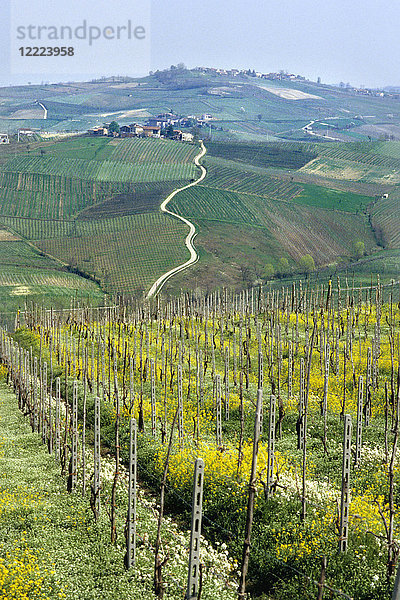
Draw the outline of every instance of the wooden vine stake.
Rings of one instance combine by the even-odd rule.
[[[356,436],[356,446],[354,466],[357,467],[360,465],[361,459],[362,436],[363,406],[363,378],[364,377],[360,376],[358,382],[358,392],[357,413]]]
[[[350,414],[346,414],[344,421],[343,453],[342,474],[341,502],[340,509],[339,549],[339,552],[344,552],[347,550],[348,540],[348,523],[349,515],[350,493],[350,478],[351,456],[352,419]]]
[[[60,379],[58,376],[56,379],[56,399],[55,422],[55,458],[58,462],[60,459],[60,404],[61,400]]]
[[[271,395],[270,402],[269,426],[268,449],[268,459],[267,482],[266,486],[265,495],[267,500],[272,496],[272,492],[271,488],[273,480],[274,470],[274,460],[275,438],[276,405],[276,399],[274,395]]]
[[[216,409],[216,442],[217,446],[222,446],[222,431],[221,414],[222,410],[221,403],[221,380],[220,375],[215,375],[215,387]]]
[[[101,475],[100,441],[100,398],[97,396],[95,400],[94,429],[94,470],[93,483],[91,489],[91,507],[96,521],[98,519],[100,512],[100,497]]]
[[[69,491],[73,492],[76,488],[77,482],[77,466],[78,444],[78,382],[74,379],[73,386],[73,404],[72,411],[71,448],[71,457],[69,478],[70,480],[70,487]]]
[[[152,436],[155,437],[156,435],[156,396],[155,389],[156,391],[155,382],[155,363],[154,359],[151,359],[151,426]]]
[[[204,463],[203,459],[199,458],[195,462],[193,492],[191,528],[189,562],[187,588],[185,600],[196,600],[199,598],[200,584],[200,544],[202,517],[203,484],[204,478]]]
[[[246,594],[245,590],[246,586],[246,579],[248,568],[250,552],[251,536],[252,527],[254,512],[254,506],[256,491],[256,475],[257,465],[258,447],[260,427],[262,400],[262,390],[259,388],[257,396],[257,402],[254,426],[253,445],[252,463],[249,483],[249,487],[247,511],[246,524],[240,578],[238,590],[238,596],[239,600],[245,600]]]
[[[179,442],[182,447],[183,444],[183,400],[182,377],[182,367],[180,363],[178,366],[178,428]]]
[[[137,426],[135,418],[131,418],[130,423],[129,454],[129,469],[128,492],[128,508],[125,534],[126,540],[125,569],[129,569],[133,567],[135,563],[136,539],[136,492],[137,470]]]
[[[34,360],[33,386],[33,412],[34,410],[33,419],[33,430],[39,433],[39,418],[38,397],[37,393],[38,379],[38,364],[37,357],[35,357]]]

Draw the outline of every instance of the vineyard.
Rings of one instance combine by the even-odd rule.
[[[399,210],[399,197],[397,189],[394,193],[390,194],[388,198],[380,200],[375,203],[371,211],[372,222],[379,233],[383,246],[390,248],[396,248],[400,247],[400,242],[399,219],[400,215]]]
[[[163,164],[169,164],[192,163],[197,153],[197,146],[188,144],[180,144],[170,140],[160,139],[151,139],[134,138],[123,140],[117,140],[115,147],[110,157],[111,160],[139,164],[145,164],[151,162]]]
[[[210,142],[207,147],[211,156],[214,156],[251,164],[262,167],[270,167],[292,169],[298,169],[302,167],[317,156],[313,145],[305,145],[293,143],[279,143],[272,142],[267,144],[245,143],[240,143]]]
[[[398,454],[400,374],[398,325],[400,316],[398,283],[384,288],[378,283],[363,290],[331,284],[311,289],[301,283],[277,292],[254,290],[236,296],[227,292],[192,299],[188,295],[168,304],[159,299],[153,304],[49,313],[33,306],[19,316],[17,332],[11,337],[3,333],[0,354],[18,391],[19,402],[33,428],[67,471],[69,491],[82,490],[89,503],[89,481],[92,481],[92,519],[108,512],[112,544],[123,534],[123,523],[115,518],[127,501],[116,491],[121,473],[120,461],[127,466],[134,455],[139,480],[160,497],[159,524],[165,510],[187,524],[192,506],[193,465],[196,458],[205,461],[202,518],[204,535],[215,544],[227,544],[231,567],[240,574],[237,585],[240,599],[248,592],[252,598],[328,598],[353,600],[390,600],[399,553],[398,489],[400,466]],[[165,566],[167,557],[159,530],[149,542],[154,554],[154,592],[160,598],[174,576]],[[135,562],[147,548],[128,535],[126,539],[127,567],[136,576]],[[115,458],[115,467],[96,462],[100,447]],[[137,446],[132,456],[131,420],[134,416],[137,424]],[[202,562],[204,586],[213,574]],[[144,526],[139,520],[134,522],[139,541]],[[224,575],[227,595],[234,573]],[[132,525],[132,513],[128,513],[124,531]],[[105,477],[115,483],[101,485]]]
[[[138,293],[147,288],[172,265],[184,263],[188,256],[188,252],[182,242],[187,232],[185,225],[160,213],[144,213],[140,214],[110,219],[77,221],[68,224],[68,230],[61,236],[50,237],[54,229],[52,223],[48,234],[48,222],[41,221],[43,238],[35,241],[36,245],[43,251],[73,266],[78,265],[87,273],[99,280],[103,288],[123,293],[128,291]],[[33,221],[33,225],[38,225],[38,221]],[[30,227],[30,222],[24,221]]]
[[[206,165],[208,173],[204,183],[206,187],[221,189],[258,195],[274,199],[290,201],[302,191],[302,186],[286,181],[260,174],[252,173],[213,163],[211,159],[207,159]]]
[[[196,171],[194,165],[181,163],[173,164],[161,163],[135,164],[108,160],[102,161],[93,161],[81,159],[63,158],[56,158],[44,156],[38,157],[18,157],[8,162],[5,168],[6,172],[39,174],[55,176],[63,176],[92,181],[123,182],[148,182],[169,180],[186,179],[194,178]]]
[[[0,217],[2,224],[25,239],[33,241],[39,249],[100,282],[105,291],[141,294],[155,279],[172,266],[185,261],[187,253],[183,243],[187,231],[184,225],[158,213],[162,201],[175,189],[184,185],[197,176],[197,168],[192,161],[198,152],[197,146],[165,140],[145,139],[95,139],[81,136],[70,140],[48,144],[45,149],[33,147],[26,154],[10,158],[0,172]]]
[[[397,180],[397,158],[390,153],[383,142],[331,144],[289,142],[251,143],[207,142],[207,176],[201,184],[176,195],[170,205],[174,212],[195,222],[198,230],[196,244],[200,251],[199,264],[189,270],[203,289],[220,280],[237,288],[263,280],[271,274],[280,274],[280,259],[289,260],[285,274],[295,271],[303,256],[310,255],[317,268],[341,266],[355,257],[354,245],[362,241],[364,254],[370,256],[390,240],[390,249],[397,246],[396,222],[385,209],[387,201],[375,199],[388,191],[391,199]],[[98,280],[107,292],[122,292],[138,294],[154,282],[153,275],[159,276],[186,259],[187,253],[183,246],[186,229],[169,219],[158,220],[158,208],[174,189],[182,187],[198,176],[198,168],[192,163],[199,147],[169,140],[146,138],[98,139],[81,136],[66,141],[48,144],[45,148],[33,146],[28,152],[10,158],[0,172],[0,218],[3,225],[62,261]],[[191,281],[184,275],[177,275],[170,282],[190,289]],[[138,231],[142,224],[152,241],[159,240],[157,244],[144,242]]]
[[[351,254],[353,239],[362,239],[370,250],[376,249],[376,243],[363,215],[357,215],[342,211],[335,212],[317,207],[310,207],[279,201],[275,201],[255,195],[238,193],[200,186],[179,193],[170,204],[172,210],[196,221],[211,221],[244,224],[263,228],[266,235],[278,242],[277,246],[279,254],[268,258],[274,264],[285,251],[295,260],[308,253],[313,256],[317,264],[323,265],[333,261],[339,256]],[[201,227],[199,241],[201,243]]]

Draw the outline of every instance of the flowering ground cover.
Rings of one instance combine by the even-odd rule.
[[[114,546],[109,543],[109,519],[104,506],[99,520],[95,522],[87,498],[82,498],[81,493],[70,494],[66,492],[65,478],[61,476],[59,467],[41,443],[38,435],[32,432],[26,420],[20,412],[14,395],[3,382],[0,389],[0,599],[5,600],[117,599],[153,598],[152,584],[154,556],[153,547],[157,521],[153,502],[140,491],[138,504],[136,565],[129,571],[124,570],[124,546],[123,531],[126,509],[126,477],[122,476],[118,492],[118,528],[120,533]],[[188,555],[188,535],[167,517],[162,532],[164,550],[169,559],[165,569],[168,598],[182,598],[186,586]],[[217,551],[203,539],[202,546],[202,559],[204,566],[203,597],[211,600],[216,597],[228,600],[235,597],[229,578],[231,567],[225,547]],[[106,496],[113,474],[111,465],[103,458],[104,495]],[[88,450],[88,464],[91,456]]]
[[[138,423],[138,467],[141,480],[157,493],[163,476],[169,436],[173,428],[167,480],[166,509],[187,524],[191,508],[194,458],[201,457],[205,461],[204,532],[212,542],[225,543],[233,559],[240,565],[246,517],[247,495],[252,458],[256,389],[263,389],[263,416],[255,483],[257,489],[247,590],[256,598],[314,597],[323,557],[327,557],[326,594],[360,600],[381,600],[391,596],[399,546],[398,495],[399,462],[397,456],[399,404],[399,319],[398,290],[392,285],[384,301],[381,285],[364,290],[333,290],[331,283],[326,289],[307,291],[301,287],[275,293],[190,299],[164,304],[157,300],[152,306],[85,309],[53,316],[34,310],[24,315],[25,325],[14,334],[14,340],[33,353],[42,364],[52,365],[53,379],[61,377],[63,395],[71,402],[74,379],[78,381],[79,415],[86,418],[87,437],[92,437],[94,396],[101,398],[101,435],[103,446],[112,454],[115,450],[115,423],[119,417],[121,458],[128,461],[128,420],[134,415]],[[343,435],[346,414],[354,421],[350,460],[350,495],[346,551],[338,552],[342,537],[340,522],[343,478]],[[268,481],[271,435],[270,395],[276,402],[274,465]]]

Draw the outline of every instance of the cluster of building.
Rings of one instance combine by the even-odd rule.
[[[194,138],[193,133],[184,130],[193,127],[200,127],[210,124],[214,117],[209,114],[204,114],[199,117],[194,115],[190,115],[182,117],[171,113],[164,113],[153,117],[149,117],[145,125],[135,123],[120,126],[119,132],[110,131],[111,123],[107,123],[102,126],[97,126],[88,130],[88,134],[96,136],[127,137],[167,137],[178,141],[189,142],[193,142]]]
[[[264,73],[249,69],[226,69],[206,67],[198,67],[192,70],[206,74],[210,74],[218,76],[224,76],[235,77],[246,76],[255,77],[261,79],[287,81],[304,81],[307,79],[303,76],[289,73],[282,70],[278,72]]]
[[[399,100],[400,98],[400,92],[395,92],[384,90],[364,88],[365,87],[357,88],[346,85],[346,89],[359,95],[365,96],[387,98],[391,98]]]
[[[110,127],[111,123],[107,123],[102,126],[98,126],[88,129],[87,133],[94,136],[126,137],[160,137],[161,128],[157,127],[154,127],[136,124],[125,125],[120,127],[119,132],[114,131],[110,131]]]

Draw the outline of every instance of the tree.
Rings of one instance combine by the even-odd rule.
[[[312,273],[315,269],[315,263],[313,257],[309,254],[305,254],[307,255],[302,256],[299,261],[298,264],[300,270],[305,273],[308,274]]]
[[[356,260],[357,260],[361,259],[364,255],[365,251],[365,245],[363,241],[359,240],[353,242],[353,255]]]
[[[288,259],[284,257],[281,257],[279,260],[278,268],[278,272],[281,276],[286,274],[290,272],[290,267]]]
[[[120,129],[120,128],[119,124],[115,121],[112,121],[110,124],[109,129],[109,133],[119,133]]]
[[[260,121],[262,120],[262,114],[258,114],[257,117],[259,122]]]
[[[272,264],[268,263],[265,266],[264,271],[265,277],[267,280],[272,278],[273,277],[275,272],[274,267]]]
[[[174,135],[174,130],[172,124],[171,124],[166,128],[165,133],[165,137],[170,138],[172,138]]]
[[[189,131],[192,133],[193,137],[193,141],[196,142],[200,139],[200,130],[198,127],[194,127]]]

